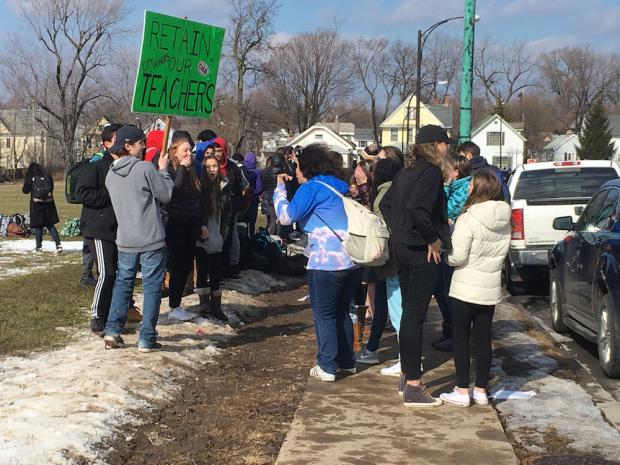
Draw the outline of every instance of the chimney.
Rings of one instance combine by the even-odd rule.
[[[444,98],[444,104],[445,106],[449,106],[450,104],[450,98],[447,94]]]

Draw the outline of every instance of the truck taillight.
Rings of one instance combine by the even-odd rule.
[[[523,208],[517,209],[512,209],[512,231],[511,240],[525,240],[524,229],[524,223]]]

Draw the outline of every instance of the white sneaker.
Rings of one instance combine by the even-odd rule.
[[[170,311],[167,318],[182,321],[189,321],[195,318],[196,318],[197,315],[188,312],[182,307],[178,307],[171,310]]]
[[[389,367],[382,368],[380,371],[380,374],[386,376],[390,376],[399,377],[401,374],[401,365],[399,360],[397,363]]]
[[[475,404],[480,405],[487,405],[489,404],[489,400],[487,394],[483,392],[481,392],[475,389],[473,389],[473,394],[472,396]]]
[[[335,381],[336,377],[335,374],[330,374],[321,369],[320,365],[315,365],[310,371],[310,376],[314,378],[316,378],[322,381],[331,382]]]
[[[471,405],[471,401],[469,393],[465,394],[460,394],[457,388],[454,388],[453,392],[449,393],[444,393],[440,394],[440,399],[447,403],[458,406],[463,407],[468,407]]]
[[[368,351],[367,349],[363,349],[355,354],[357,363],[369,364],[372,365],[379,364],[380,362],[375,352]]]

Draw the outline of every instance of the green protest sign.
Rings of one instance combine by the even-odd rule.
[[[224,37],[224,29],[162,14],[146,11],[140,61],[133,97],[132,111],[137,112],[209,118],[212,114],[221,51]]]

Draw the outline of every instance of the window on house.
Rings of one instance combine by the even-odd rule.
[[[398,128],[392,128],[390,131],[390,140],[391,142],[398,141]]]
[[[320,140],[324,139],[323,138],[323,134],[315,134],[315,139]]]
[[[502,130],[501,134],[500,132],[488,132],[487,135],[487,146],[498,146],[502,145],[502,147],[505,143],[505,134]],[[501,144],[500,141],[500,133],[501,135]]]
[[[359,146],[360,148],[364,148],[368,145],[367,142],[368,141],[359,141]]]

